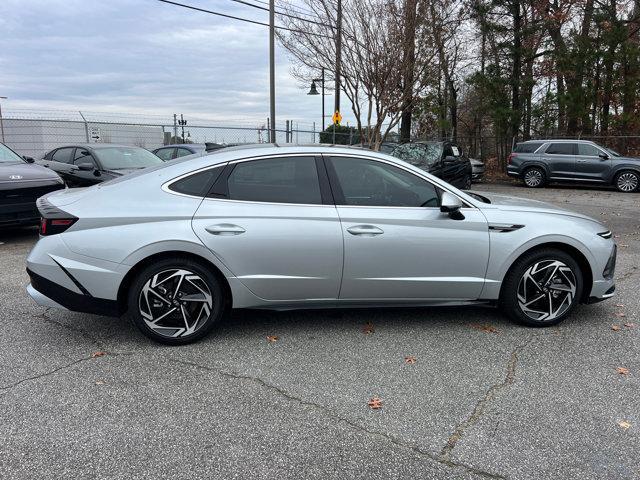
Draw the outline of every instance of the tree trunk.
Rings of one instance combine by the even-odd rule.
[[[405,0],[404,5],[404,13],[405,27],[403,61],[404,70],[403,93],[404,97],[402,106],[402,110],[400,130],[400,139],[401,143],[410,141],[411,137],[411,130],[413,106],[414,73],[415,71],[415,42],[417,11],[417,0]]]

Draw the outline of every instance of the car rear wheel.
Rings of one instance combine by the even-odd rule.
[[[129,290],[127,315],[143,334],[155,341],[166,344],[175,345],[187,344],[199,340],[208,334],[223,316],[225,309],[224,290],[219,279],[209,269],[190,259],[177,257],[157,262],[143,269],[135,278]]]
[[[504,280],[500,301],[500,305],[505,313],[513,320],[522,324],[535,327],[542,327],[556,325],[567,317],[581,298],[583,287],[583,277],[579,265],[571,256],[561,250],[553,249],[542,249],[528,253],[518,259],[509,271]]]
[[[536,167],[533,167],[526,169],[523,175],[523,181],[526,186],[530,188],[536,188],[543,187],[546,181],[546,177],[545,172],[540,168]]]
[[[640,185],[640,176],[638,173],[630,171],[626,171],[619,173],[616,177],[614,184],[619,191],[626,193],[630,193],[638,190],[638,186]]]

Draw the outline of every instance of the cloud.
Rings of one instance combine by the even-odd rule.
[[[72,0],[3,0],[0,5],[0,94],[11,98],[4,103],[6,110],[26,108],[77,110],[81,109],[169,115],[176,113],[225,121],[264,121],[269,111],[268,58],[268,28],[222,18],[161,3],[154,0],[112,0],[107,2]],[[309,97],[290,74],[290,64],[284,50],[278,47],[276,71],[277,114],[280,122],[287,118],[310,126],[313,121],[320,125],[320,97]],[[225,0],[185,0],[185,3],[266,22],[268,13]],[[330,96],[327,100],[327,112],[331,111]]]

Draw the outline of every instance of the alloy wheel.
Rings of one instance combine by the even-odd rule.
[[[543,260],[535,263],[526,270],[520,280],[517,292],[518,304],[523,313],[530,318],[537,321],[551,321],[564,314],[571,306],[574,300],[576,292],[576,279],[572,270],[563,262],[556,260]]]
[[[139,312],[148,327],[161,336],[174,338],[192,335],[202,327],[210,316],[213,305],[213,298],[206,282],[198,275],[186,269],[168,269],[154,275],[146,281],[139,295]]]
[[[541,185],[543,180],[543,175],[539,170],[535,169],[531,169],[526,171],[524,177],[524,181],[527,186],[532,187],[537,187]]]
[[[629,172],[623,173],[617,178],[616,184],[619,190],[626,192],[632,192],[636,190],[638,186],[638,177],[636,174]]]

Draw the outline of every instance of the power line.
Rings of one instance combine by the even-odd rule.
[[[299,6],[294,6],[287,2],[282,1],[278,3],[285,4],[288,6],[286,8],[290,9],[296,13],[300,14],[309,15],[316,15],[316,13],[308,9],[303,8]],[[257,3],[259,3],[265,5],[269,5],[268,1],[262,0],[253,0]]]
[[[313,20],[306,18],[301,17],[283,12],[276,10],[275,14],[295,19],[333,29],[335,27]],[[244,0],[230,0],[230,1],[245,5],[265,11],[269,12],[269,8],[258,5],[248,2]]]
[[[269,27],[269,24],[245,18],[223,13],[205,9],[168,0],[156,0],[160,2],[192,10],[210,14],[257,25]],[[317,36],[325,38],[332,38],[331,36],[295,29],[279,26],[274,27],[279,30],[281,30]]]

